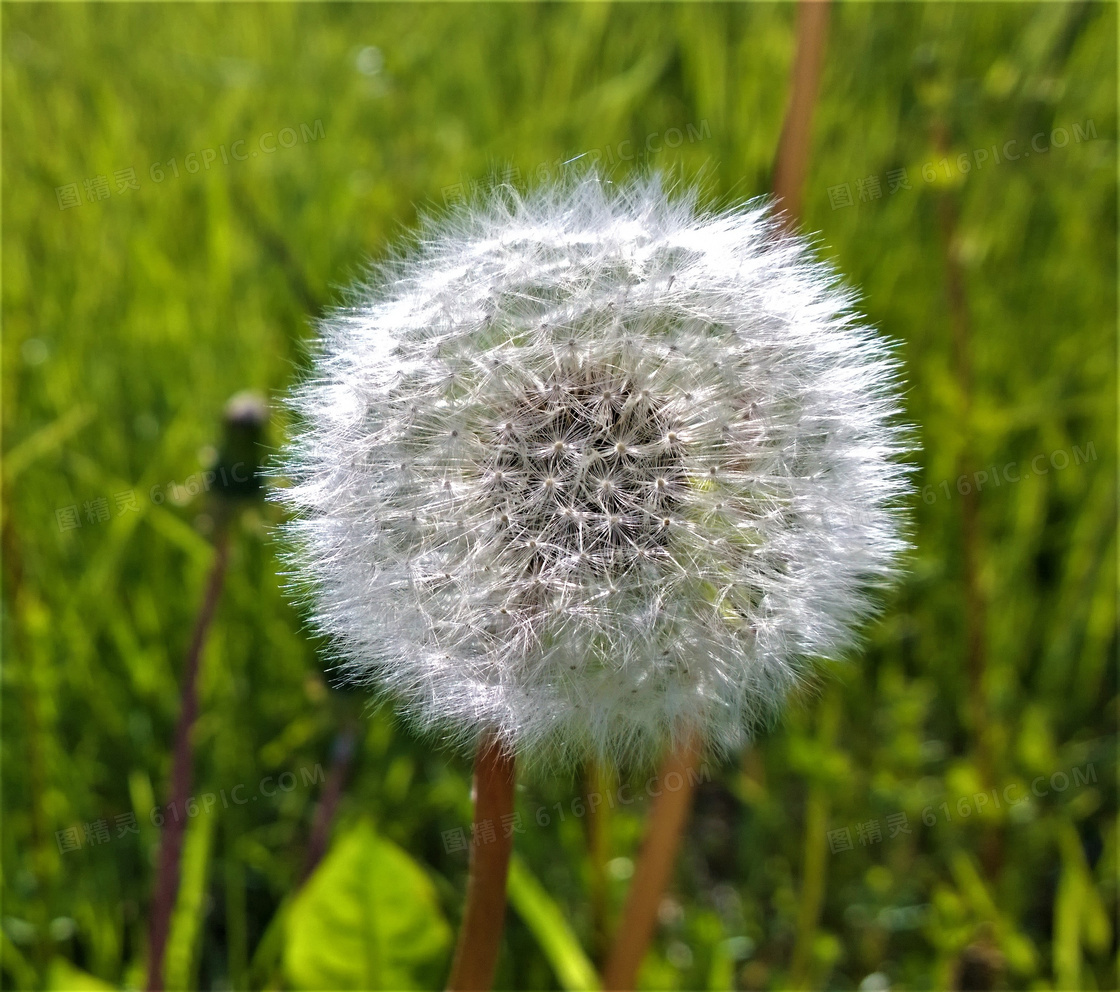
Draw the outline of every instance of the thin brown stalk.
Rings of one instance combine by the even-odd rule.
[[[604,988],[610,990],[632,989],[643,958],[653,935],[659,901],[669,877],[691,803],[692,781],[685,772],[686,787],[674,793],[663,793],[651,811],[645,840],[622,919],[604,973]],[[780,203],[785,225],[792,228],[799,220],[810,148],[812,117],[817,98],[827,36],[828,0],[801,0],[798,7],[795,56],[791,76],[790,97],[775,160],[773,190]],[[671,754],[662,770],[662,781],[673,770],[694,769],[697,744],[691,741],[685,749]]]
[[[14,644],[13,658],[23,660],[21,664],[9,668],[18,689],[18,704],[26,729],[26,766],[30,783],[29,798],[32,862],[41,885],[49,873],[46,819],[42,798],[46,795],[46,768],[41,741],[43,736],[38,693],[33,679],[29,677],[32,651],[27,634],[27,591],[24,586],[24,575],[22,546],[13,523],[11,503],[5,487],[3,502],[3,521],[0,527],[0,560],[3,566],[3,590],[5,600],[12,604],[12,613],[15,620],[11,627]]]
[[[660,779],[663,787],[650,813],[646,835],[613,947],[604,969],[603,984],[605,990],[630,990],[634,988],[638,970],[654,933],[661,896],[669,882],[685,824],[690,810],[699,747],[695,736],[690,736],[684,745],[672,751],[662,770]],[[672,790],[667,785],[675,773],[680,779],[680,787]]]
[[[191,791],[192,769],[191,734],[198,710],[197,682],[203,648],[223,587],[229,552],[229,519],[223,514],[220,519],[215,540],[215,555],[201,607],[197,616],[184,666],[180,711],[176,727],[169,799],[161,840],[158,867],[149,923],[149,962],[146,988],[151,992],[161,992],[164,983],[163,966],[172,915],[180,883],[180,863],[187,816],[186,805]]]
[[[506,907],[506,887],[513,832],[505,828],[514,806],[514,759],[496,733],[491,732],[482,739],[476,760],[474,776],[474,825],[465,908],[453,964],[446,988],[451,992],[466,990],[487,990],[491,988],[499,952]]]
[[[301,883],[306,881],[322,858],[326,850],[331,830],[341,798],[357,735],[354,726],[345,726],[336,736],[332,750],[331,765],[321,797],[315,811]]]
[[[812,117],[818,93],[827,33],[829,10],[828,0],[801,0],[798,6],[796,48],[791,80],[790,96],[775,162],[773,188],[788,223],[793,224],[801,214],[802,196],[810,150]]]

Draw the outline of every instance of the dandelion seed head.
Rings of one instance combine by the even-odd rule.
[[[847,652],[906,546],[900,501],[909,489],[896,363],[888,343],[860,321],[851,294],[800,238],[783,234],[763,201],[720,212],[702,210],[694,192],[670,193],[656,176],[619,187],[593,177],[521,196],[508,192],[427,222],[415,244],[356,291],[351,304],[323,319],[313,371],[291,402],[303,425],[287,448],[283,470],[293,483],[276,494],[292,511],[293,572],[314,582],[314,622],[335,644],[342,676],[381,688],[420,727],[468,746],[493,727],[522,755],[549,760],[651,761],[674,737],[693,732],[715,753],[729,753],[774,714],[817,659]]]

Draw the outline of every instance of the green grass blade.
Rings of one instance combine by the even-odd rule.
[[[508,884],[508,894],[511,903],[534,936],[552,967],[562,987],[570,992],[579,992],[600,987],[599,979],[595,969],[567,922],[561,909],[549,895],[520,858],[514,855],[511,860]]]

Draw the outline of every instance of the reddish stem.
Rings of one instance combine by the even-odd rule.
[[[506,905],[506,883],[514,831],[506,829],[514,802],[514,759],[495,732],[490,732],[482,740],[476,760],[474,776],[475,805],[473,838],[470,849],[470,865],[465,908],[453,965],[447,986],[447,990],[487,990],[491,988],[499,952]]]
[[[693,779],[687,773],[695,767],[697,744],[691,740],[683,749],[670,755],[662,771],[662,781],[674,770],[682,775],[685,786],[675,792],[662,792],[650,813],[646,836],[620,925],[604,973],[604,990],[632,990],[640,965],[653,935],[661,895],[667,885],[691,803]],[[818,92],[828,28],[828,0],[801,0],[798,6],[795,53],[789,101],[775,160],[773,187],[786,227],[791,228],[800,220],[801,194],[807,169],[811,139],[811,123]]]
[[[229,553],[229,531],[227,522],[220,521],[215,541],[215,555],[202,604],[198,613],[184,666],[180,711],[176,727],[169,802],[162,833],[157,875],[150,914],[148,975],[146,988],[151,992],[160,992],[163,988],[163,966],[172,915],[180,884],[180,862],[186,823],[186,804],[190,794],[192,775],[191,733],[198,711],[197,683],[202,651],[222,591]]]
[[[675,772],[682,785],[674,791],[665,787],[656,799],[648,819],[648,828],[611,954],[604,969],[603,986],[607,992],[634,989],[638,971],[654,933],[661,897],[670,880],[678,848],[691,805],[698,748],[695,738],[690,737],[682,747],[671,752],[661,771],[660,780],[665,784]]]
[[[829,11],[828,0],[801,0],[798,6],[796,51],[792,73],[790,97],[777,152],[772,190],[780,201],[779,206],[785,213],[787,223],[791,225],[800,217],[802,194],[809,156],[812,118],[818,92],[827,33]]]
[[[347,726],[337,736],[333,746],[331,767],[314,816],[302,881],[306,881],[318,864],[326,850],[332,824],[340,801],[355,743],[356,733],[353,727]]]

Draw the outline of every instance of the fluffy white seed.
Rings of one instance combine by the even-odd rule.
[[[760,201],[721,213],[700,210],[694,193],[669,194],[656,176],[620,188],[592,177],[567,186],[499,196],[428,222],[411,250],[380,269],[347,306],[324,319],[313,374],[293,395],[303,426],[288,448],[283,470],[293,482],[277,495],[293,512],[294,575],[313,579],[315,625],[334,639],[343,675],[387,691],[419,726],[468,745],[493,726],[524,756],[548,759],[650,760],[674,737],[693,731],[717,754],[736,748],[760,721],[772,716],[815,658],[839,656],[873,608],[869,590],[890,578],[905,543],[899,504],[908,487],[896,368],[888,345],[863,324],[833,271],[812,257],[805,241],[783,234]]]

